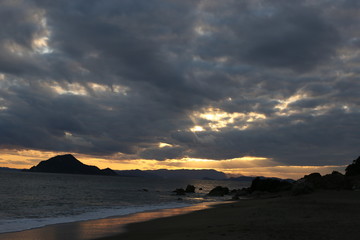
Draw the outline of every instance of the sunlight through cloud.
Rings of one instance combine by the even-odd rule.
[[[159,143],[159,148],[169,147],[173,147],[173,145],[171,144],[166,143],[162,142]]]
[[[214,108],[210,107],[203,110],[199,112],[194,112],[192,116],[193,121],[198,122],[202,120],[206,120],[208,122],[207,125],[212,131],[220,131],[220,129],[227,127],[231,127],[243,130],[248,128],[250,123],[260,121],[266,119],[266,115],[254,112],[244,113],[235,112],[231,113],[226,112],[218,108]],[[196,126],[200,129],[204,129],[204,126]]]

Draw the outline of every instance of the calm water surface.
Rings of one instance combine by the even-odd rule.
[[[205,195],[214,187],[219,185],[228,187],[232,190],[248,186],[249,182],[242,182],[207,180],[171,180],[122,177],[97,176],[79,175],[36,173],[12,172],[0,172],[0,233],[18,231],[53,224],[103,218],[111,216],[116,216],[159,209],[183,207],[203,202],[222,201],[229,198],[209,198]],[[197,188],[195,194],[188,194],[179,201],[179,196],[174,195],[172,191],[177,188],[185,188],[187,184],[194,184]]]

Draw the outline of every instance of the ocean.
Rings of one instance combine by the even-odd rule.
[[[206,195],[211,189],[217,186],[225,186],[231,189],[238,189],[249,186],[250,182],[207,180],[194,180],[154,179],[131,177],[119,177],[40,173],[16,172],[0,171],[0,233],[15,232],[54,224],[65,223],[119,216],[154,210],[185,207],[205,202],[223,201],[229,199],[231,196],[219,197],[210,197]],[[196,186],[196,193],[179,196],[175,195],[172,191],[178,188],[184,188],[189,184]]]

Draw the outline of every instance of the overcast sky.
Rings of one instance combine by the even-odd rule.
[[[42,151],[67,152],[112,158],[118,161],[137,159],[165,160],[191,158],[222,160],[251,156],[265,158],[284,166],[316,166],[348,164],[360,154],[360,0],[310,0],[306,1],[270,0],[102,0],[0,0],[0,148],[5,149],[29,149]]]

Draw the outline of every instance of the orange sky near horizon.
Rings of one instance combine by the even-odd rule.
[[[167,169],[171,170],[180,169],[214,169],[225,173],[230,177],[235,177],[243,175],[248,176],[259,176],[274,177],[298,179],[313,172],[319,172],[321,175],[330,173],[335,170],[343,173],[346,166],[286,166],[279,164],[274,160],[260,157],[253,157],[249,156],[240,158],[221,160],[187,158],[179,159],[169,159],[162,161],[142,159],[135,159],[127,160],[108,157],[97,157],[81,154],[72,154],[79,160],[85,164],[94,165],[102,169],[108,167],[115,170],[131,170],[135,169],[146,170]],[[37,164],[41,161],[46,160],[56,155],[68,154],[64,152],[55,152],[32,150],[0,150],[0,167],[19,168],[29,168]]]

